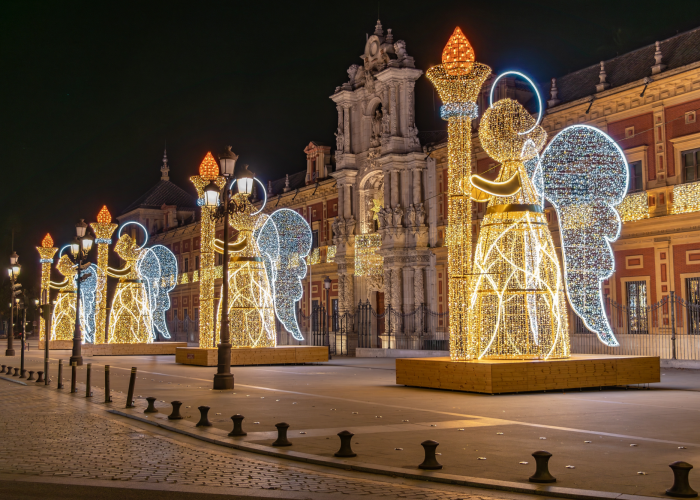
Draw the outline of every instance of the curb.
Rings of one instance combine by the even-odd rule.
[[[439,473],[427,471],[409,471],[399,468],[331,458],[326,458],[315,455],[291,451],[285,451],[267,446],[250,443],[242,444],[225,441],[171,426],[117,410],[106,410],[110,413],[128,418],[203,441],[233,449],[244,451],[300,462],[342,469],[388,476],[447,484],[545,496],[581,500],[600,500],[604,499],[631,500],[648,500],[661,498],[609,492],[550,486],[526,483],[520,483]]]
[[[22,385],[27,386],[28,384],[24,382],[3,376],[0,376],[0,379],[10,382]]]

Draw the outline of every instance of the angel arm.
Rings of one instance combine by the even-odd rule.
[[[228,248],[229,252],[239,252],[246,248],[247,244],[247,236],[242,241],[238,242],[229,243]],[[220,254],[224,254],[224,245],[223,241],[219,239],[215,239],[212,245],[215,251]]]
[[[49,286],[51,289],[60,290],[64,288],[68,285],[69,279],[67,276],[62,282],[58,282],[49,281]]]
[[[130,264],[121,269],[115,269],[107,266],[106,273],[109,277],[117,278],[121,278],[127,276],[131,271],[132,264]]]
[[[473,201],[482,202],[487,200],[492,196],[496,196],[500,197],[511,196],[517,193],[522,189],[522,185],[519,172],[516,172],[511,178],[503,182],[491,181],[477,175],[472,175],[470,179],[471,183],[471,197]]]

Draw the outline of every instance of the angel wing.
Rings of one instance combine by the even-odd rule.
[[[169,292],[175,287],[178,269],[176,257],[168,248],[162,245],[156,245],[145,250],[137,263],[138,274],[146,285],[149,306],[152,314],[152,329],[155,341],[156,330],[166,338],[171,338],[165,319],[165,313],[170,307],[170,301]]]
[[[566,288],[569,301],[576,314],[583,320],[586,327],[597,334],[600,341],[609,346],[619,346],[604,310],[601,282],[611,276],[614,271],[614,256],[610,243],[618,238],[621,228],[621,220],[615,207],[620,204],[626,193],[628,184],[628,167],[624,154],[615,141],[602,131],[586,125],[574,125],[564,129],[553,139],[542,154],[541,162],[545,197],[556,209],[560,226]]]
[[[301,299],[303,292],[301,281],[306,275],[307,270],[305,260],[311,249],[312,241],[311,229],[305,219],[295,211],[288,209],[279,209],[270,216],[256,235],[257,242],[261,252],[274,297],[276,315],[287,331],[291,332],[295,339],[300,340],[304,339],[297,322],[295,311],[295,305]]]
[[[84,335],[84,342],[90,343],[94,342],[96,327],[95,315],[96,311],[96,306],[99,302],[104,289],[106,275],[93,262],[88,268],[81,271],[81,276],[84,278],[80,285],[80,322]]]

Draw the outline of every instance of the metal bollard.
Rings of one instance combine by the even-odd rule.
[[[14,368],[14,372],[13,376],[16,377],[20,374],[19,373],[20,368]]]
[[[201,414],[199,422],[196,425],[196,427],[203,426],[210,426],[214,425],[208,420],[208,413],[211,407],[207,406],[199,406],[198,408]]]
[[[537,451],[532,454],[536,462],[536,471],[534,475],[529,478],[529,482],[540,483],[552,483],[556,482],[556,478],[551,475],[548,469],[548,462],[552,455],[552,454],[546,451]]]
[[[134,405],[133,397],[134,393],[136,376],[137,372],[137,367],[132,367],[131,372],[128,392],[127,397],[126,408],[132,408],[136,405]]]
[[[172,401],[171,403],[173,407],[172,413],[168,416],[169,421],[170,420],[178,420],[183,419],[183,418],[180,413],[180,408],[182,404],[182,402],[178,401]]]
[[[244,416],[237,414],[231,417],[233,423],[233,429],[228,435],[232,437],[241,436],[245,436],[248,434],[242,430],[242,423]]]
[[[0,373],[5,373],[5,371],[6,365],[0,365],[1,369],[0,368]]]
[[[272,446],[291,446],[292,444],[287,438],[287,432],[290,425],[282,421],[282,423],[274,424],[278,431],[278,436],[276,441],[272,443]]]
[[[351,447],[351,440],[354,434],[346,430],[337,433],[341,441],[341,445],[339,451],[334,454],[334,456],[339,457],[353,457],[358,456],[353,451]]]
[[[148,407],[144,410],[144,413],[156,413],[159,411],[155,408],[154,404],[157,398],[153,397],[147,397],[146,399],[148,403]]]
[[[29,378],[28,376],[27,381],[34,381],[34,371],[29,371]]]
[[[58,371],[58,380],[57,389],[64,389],[63,380],[62,374],[63,370],[63,360],[59,360]]]
[[[436,456],[436,449],[439,444],[437,441],[431,440],[427,440],[421,443],[424,449],[425,455],[424,461],[418,467],[425,470],[437,470],[442,469],[443,466],[437,461]]]
[[[112,402],[110,385],[110,365],[105,365],[105,403],[110,403]]]
[[[91,384],[91,363],[87,363],[86,387],[86,398],[91,397],[92,397]]]
[[[38,377],[36,381],[36,383],[43,383],[44,381],[43,374],[45,373],[42,371],[37,371]]]
[[[72,393],[76,393],[77,391],[76,387],[77,379],[77,363],[78,362],[75,361],[71,362],[71,388],[70,392]]]
[[[22,369],[20,370],[20,374],[19,378],[26,378],[26,369]]]
[[[689,486],[689,476],[690,470],[694,467],[690,464],[682,461],[677,461],[670,464],[669,466],[672,470],[674,475],[674,481],[673,485],[670,489],[666,490],[666,494],[673,497],[688,498],[697,497],[698,493]]]

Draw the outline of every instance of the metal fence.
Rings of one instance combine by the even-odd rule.
[[[651,355],[674,360],[700,360],[700,304],[691,303],[671,292],[656,304],[625,305],[619,304],[607,298],[604,299],[604,306],[612,329],[620,345],[615,347],[610,347],[599,341],[596,335],[588,330],[579,317],[575,317],[571,338],[572,352],[584,354]]]
[[[191,318],[186,314],[182,320],[178,318],[166,321],[167,326],[172,340],[178,339],[183,341],[192,342],[198,342],[199,338],[199,320]],[[159,340],[168,340],[161,337]]]
[[[306,332],[308,345],[321,346],[328,346],[330,355],[354,355],[355,348],[357,347],[355,326],[356,322],[356,314],[333,311],[329,313],[325,306],[314,304],[310,315],[305,315],[302,311],[298,313],[299,324],[302,331]]]

